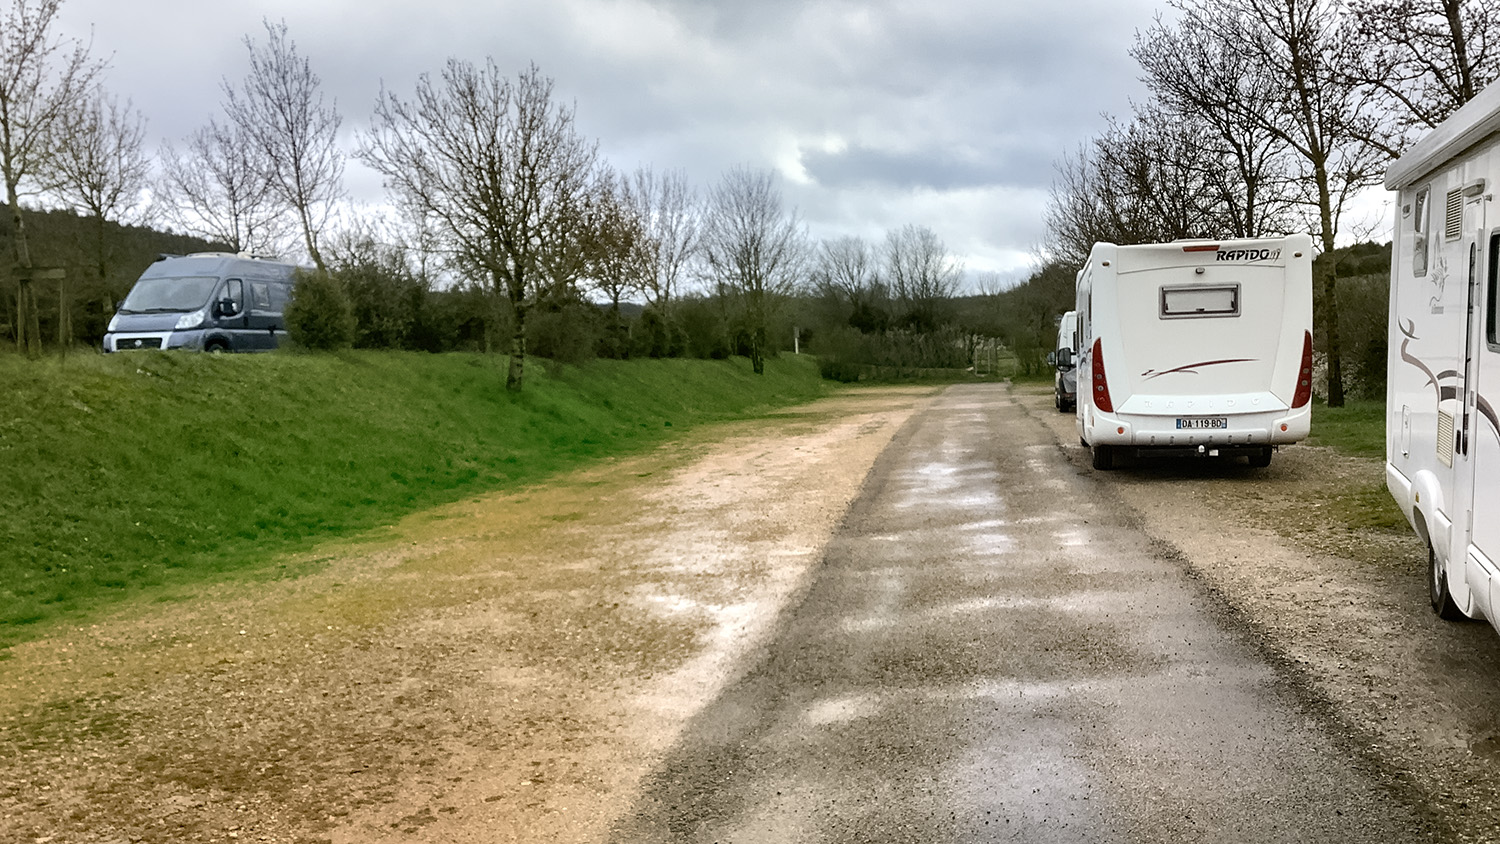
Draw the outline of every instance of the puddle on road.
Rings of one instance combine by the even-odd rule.
[[[880,697],[869,694],[856,694],[824,699],[809,706],[804,712],[801,720],[811,726],[820,726],[845,723],[874,716],[881,710]]]

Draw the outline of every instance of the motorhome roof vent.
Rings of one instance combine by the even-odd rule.
[[[1463,225],[1463,188],[1456,188],[1447,192],[1446,199],[1445,240],[1456,240],[1461,236]]]

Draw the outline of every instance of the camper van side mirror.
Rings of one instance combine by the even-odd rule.
[[[1049,354],[1049,362],[1060,370],[1070,370],[1074,367],[1073,354],[1073,350],[1065,347],[1059,349],[1054,352]]]
[[[217,302],[215,309],[216,316],[223,317],[230,317],[235,316],[238,312],[238,308],[234,300],[230,298],[223,298]]]
[[[1054,367],[1058,366],[1058,361],[1057,352],[1049,352],[1047,356],[1047,366]]]

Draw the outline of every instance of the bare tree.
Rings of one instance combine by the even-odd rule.
[[[14,235],[14,259],[18,270],[17,345],[33,358],[40,354],[39,326],[31,275],[33,266],[20,201],[25,193],[44,189],[56,137],[63,121],[83,104],[104,65],[90,57],[88,44],[56,35],[52,28],[62,0],[13,0],[0,20],[0,179],[5,183],[5,197],[12,219]]]
[[[878,259],[869,243],[861,237],[846,236],[820,242],[816,250],[811,278],[814,288],[831,304],[840,310],[839,320],[867,333],[884,331],[889,322],[889,298],[887,288],[879,273]]]
[[[1178,24],[1166,24],[1160,17],[1143,33],[1139,33],[1131,52],[1145,73],[1144,79],[1156,98],[1156,123],[1174,123],[1197,138],[1199,147],[1210,152],[1214,163],[1207,172],[1207,186],[1218,204],[1219,232],[1205,231],[1201,234],[1255,237],[1287,231],[1295,224],[1290,215],[1293,192],[1286,162],[1287,142],[1268,124],[1263,115],[1280,110],[1285,97],[1285,82],[1271,75],[1272,68],[1223,39],[1218,31],[1199,26],[1191,14]]]
[[[871,290],[879,284],[876,261],[869,243],[862,238],[854,236],[846,236],[820,242],[816,252],[816,262],[812,277],[815,286],[821,290],[831,292],[851,302],[868,295]]]
[[[162,145],[160,189],[167,219],[186,232],[226,245],[233,251],[274,254],[288,231],[272,206],[266,166],[258,160],[259,150],[241,136],[236,126],[212,122],[191,135],[181,153],[169,143]]]
[[[783,210],[781,195],[772,173],[735,166],[711,191],[707,201],[699,250],[706,275],[723,296],[737,305],[749,348],[753,372],[764,374],[764,359],[769,349],[770,327],[785,297],[794,291],[807,254],[805,234],[796,213]]]
[[[268,39],[262,48],[247,36],[243,41],[250,55],[251,69],[239,88],[223,82],[225,112],[259,154],[255,161],[267,167],[266,176],[274,196],[296,215],[308,256],[321,271],[327,269],[319,247],[319,236],[337,200],[343,195],[344,156],[337,146],[337,134],[341,121],[334,105],[326,107],[319,88],[320,80],[289,38],[286,23],[264,22]]]
[[[101,281],[109,275],[109,257],[106,247],[106,221],[123,222],[143,218],[144,196],[151,181],[151,160],[145,149],[145,118],[127,102],[121,105],[116,98],[97,93],[84,107],[71,114],[59,139],[53,164],[56,192],[65,201],[81,210],[95,221],[95,269]]]
[[[1203,204],[1213,202],[1202,181],[1207,170],[1205,153],[1191,130],[1133,123],[1123,127],[1111,119],[1108,129],[1073,155],[1058,161],[1046,213],[1048,255],[1053,259],[1077,265],[1083,263],[1095,242],[1124,244],[1155,242],[1202,233],[1212,215]]]
[[[1341,67],[1356,83],[1374,88],[1385,111],[1393,114],[1399,129],[1409,137],[1411,130],[1431,129],[1474,96],[1499,74],[1500,3],[1495,0],[1350,0],[1340,36],[1349,47]]]
[[[629,295],[648,291],[654,278],[646,221],[628,201],[623,183],[618,182],[612,173],[605,172],[599,180],[598,203],[587,238],[588,275],[594,289],[609,299],[616,329],[620,327],[619,304]]]
[[[1196,30],[1217,41],[1217,49],[1231,53],[1251,77],[1281,94],[1275,106],[1245,113],[1285,146],[1295,184],[1305,185],[1307,191],[1298,199],[1308,211],[1309,227],[1324,252],[1332,252],[1345,206],[1358,192],[1378,182],[1392,146],[1372,91],[1348,77],[1340,65],[1343,46],[1338,4],[1333,0],[1172,0],[1181,13],[1181,28]],[[1321,323],[1328,374],[1327,395],[1329,406],[1342,406],[1344,399],[1335,269],[1325,261],[1321,283]]]
[[[1122,236],[1114,224],[1119,217],[1102,188],[1100,175],[1092,146],[1083,143],[1075,153],[1066,153],[1054,165],[1054,176],[1044,217],[1046,232],[1043,251],[1048,260],[1080,265],[1085,261],[1093,245],[1098,242],[1135,242],[1135,234]]]
[[[963,266],[950,256],[944,244],[929,227],[909,224],[887,233],[883,255],[884,275],[893,296],[903,310],[902,319],[915,331],[933,331],[942,323],[942,309],[956,292],[963,273]]]
[[[1185,237],[1259,236],[1268,225],[1292,223],[1286,180],[1269,178],[1284,162],[1255,159],[1260,174],[1245,178],[1244,160],[1193,109],[1171,110],[1156,102],[1136,106],[1134,118],[1124,126],[1111,118],[1107,129],[1074,157],[1066,157],[1058,165],[1047,212],[1049,257],[1069,263],[1082,264],[1094,242],[1123,244],[1167,241]]]
[[[532,66],[512,83],[489,60],[483,68],[451,59],[437,82],[423,75],[410,102],[383,91],[377,104],[370,132],[362,141],[359,156],[382,175],[396,202],[413,218],[423,220],[451,251],[456,269],[480,275],[495,295],[507,297],[514,319],[508,387],[519,390],[523,384],[526,313],[561,262],[558,256],[573,248],[586,223],[586,207],[596,182],[597,147],[577,134],[573,111],[552,99],[552,82]]]
[[[679,170],[658,174],[648,167],[641,167],[623,185],[622,197],[644,226],[644,248],[650,270],[645,291],[649,304],[665,313],[676,296],[686,268],[697,244],[700,226],[700,209],[684,172]]]

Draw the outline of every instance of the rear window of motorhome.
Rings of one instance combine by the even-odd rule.
[[[120,313],[185,312],[193,311],[205,305],[219,279],[211,276],[193,277],[166,277],[142,279],[137,282],[120,306]]]
[[[1160,292],[1160,318],[1238,317],[1240,310],[1240,286],[1235,284],[1216,286],[1163,286]]]

